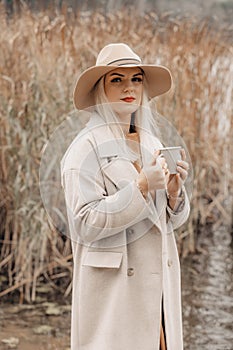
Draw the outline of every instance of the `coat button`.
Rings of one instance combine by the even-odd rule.
[[[167,263],[169,267],[171,267],[173,263],[174,262],[170,259],[168,259]]]
[[[133,234],[134,232],[134,230],[132,229],[128,229],[127,232],[129,234]]]
[[[127,273],[128,276],[133,276],[134,274],[134,268],[128,268]]]

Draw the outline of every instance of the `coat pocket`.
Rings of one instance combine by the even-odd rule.
[[[120,267],[123,255],[123,253],[119,252],[87,252],[87,253],[84,258],[82,264],[84,266],[88,266],[102,268],[113,268],[117,269]]]

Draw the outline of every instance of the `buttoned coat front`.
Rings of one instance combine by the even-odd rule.
[[[145,200],[135,182],[138,173],[130,160],[125,156],[120,141],[115,139],[110,129],[103,122],[100,116],[95,113],[86,127],[74,140],[63,157],[61,165],[62,184],[64,188],[72,245],[74,266],[73,275],[72,315],[71,328],[71,350],[158,350],[160,341],[161,309],[163,300],[167,347],[168,350],[183,350],[182,332],[180,277],[179,260],[173,230],[186,221],[189,213],[189,206],[187,194],[180,210],[174,212],[168,207],[165,189],[156,191],[156,200],[150,196]],[[140,135],[141,144],[152,152],[162,146],[156,137]]]

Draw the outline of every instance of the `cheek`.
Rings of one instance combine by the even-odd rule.
[[[109,101],[111,102],[113,97],[112,96],[111,90],[106,90],[105,93],[108,100]]]
[[[142,100],[143,88],[144,87],[140,86],[137,91],[137,99],[139,103],[140,101],[140,104]]]
[[[107,98],[111,103],[111,101],[113,102],[118,96],[119,92],[117,88],[112,86],[110,87],[106,86],[105,91],[105,93]]]

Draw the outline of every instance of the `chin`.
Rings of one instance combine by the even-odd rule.
[[[135,102],[133,103],[122,102],[122,101],[120,102],[113,102],[112,101],[111,106],[114,112],[120,115],[129,114],[131,114],[137,111],[140,106],[140,105]]]

